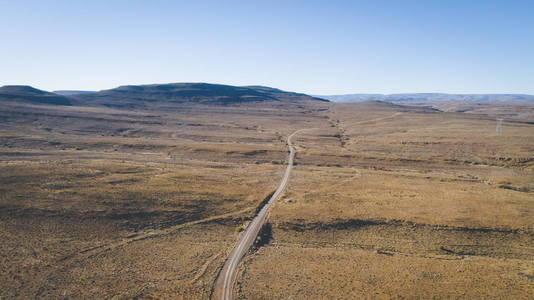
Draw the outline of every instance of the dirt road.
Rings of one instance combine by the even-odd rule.
[[[237,243],[227,260],[216,281],[213,296],[214,299],[223,299],[227,300],[232,299],[232,293],[233,283],[237,267],[242,258],[253,244],[260,230],[263,225],[268,211],[273,202],[278,198],[285,188],[288,182],[294,159],[295,151],[291,141],[292,137],[299,132],[306,129],[302,129],[294,132],[286,138],[289,149],[289,158],[285,172],[281,181],[275,192],[249,225],[244,233],[240,237]]]

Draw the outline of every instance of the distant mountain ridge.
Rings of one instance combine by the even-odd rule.
[[[423,102],[442,101],[465,102],[490,103],[506,102],[509,103],[534,103],[534,95],[518,94],[457,94],[435,93],[404,93],[400,94],[391,94],[387,95],[381,94],[352,94],[336,95],[316,96],[335,102],[357,102],[371,100],[390,102]]]
[[[271,101],[287,101],[291,102],[306,101],[329,101],[299,93],[283,91],[279,89],[262,86],[237,86],[203,83],[170,83],[168,84],[128,85],[106,90],[95,91],[58,90],[53,93],[41,90],[28,86],[6,86],[0,87],[0,101],[13,101],[42,104],[96,106],[121,107],[144,107],[154,103],[176,104],[181,103],[192,103],[225,105],[237,103]]]
[[[21,102],[37,104],[67,105],[71,105],[70,99],[64,96],[49,92],[33,88],[34,87],[23,85],[6,85],[1,87],[0,88],[0,101]]]
[[[274,88],[259,86],[234,86],[217,84],[201,83],[170,83],[168,84],[130,85],[122,86],[112,89],[91,93],[75,94],[70,97],[78,103],[89,105],[101,105],[119,107],[126,107],[145,106],[152,102],[181,103],[218,104],[223,105],[246,102],[277,101],[297,101],[306,100],[329,101],[303,94],[291,92],[287,92]]]

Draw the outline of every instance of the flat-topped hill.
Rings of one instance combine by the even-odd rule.
[[[146,105],[151,102],[184,103],[217,104],[224,105],[247,102],[280,101],[301,101],[305,100],[328,101],[322,99],[298,93],[288,92],[273,88],[258,86],[234,86],[217,84],[199,83],[172,83],[168,84],[132,85],[122,86],[112,89],[91,93],[72,95],[76,102],[83,105],[100,105],[120,107]]]

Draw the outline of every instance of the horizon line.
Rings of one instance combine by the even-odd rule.
[[[290,90],[262,84],[255,84],[239,85],[224,83],[197,81],[181,81],[179,82],[151,83],[133,84],[121,84],[111,88],[97,89],[82,89],[72,88],[50,89],[42,89],[30,84],[5,84],[0,87],[9,86],[29,86],[41,90],[50,92],[63,91],[73,91],[94,92],[98,92],[113,89],[124,86],[134,86],[157,85],[182,84],[187,83],[191,84],[200,83],[218,85],[223,85],[241,87],[261,86],[271,88],[279,89],[285,91],[306,94],[310,96],[339,96],[362,95],[377,95],[384,96],[408,94],[432,94],[455,95],[513,95],[534,96],[534,92],[533,94],[521,92],[435,92],[437,91],[429,92],[393,92],[389,93],[371,92],[361,92],[327,93],[317,93],[303,92],[295,90]]]

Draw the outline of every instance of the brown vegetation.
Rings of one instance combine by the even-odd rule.
[[[504,122],[501,135],[495,132],[495,120],[482,116],[438,112],[427,108],[410,108],[379,103],[335,104],[329,113],[331,128],[305,133],[296,140],[297,163],[286,194],[273,208],[268,221],[272,224],[272,240],[246,259],[237,287],[240,296],[247,299],[280,298],[444,298],[452,297],[479,298],[528,298],[533,294],[534,246],[534,151],[534,126],[519,122]]]
[[[2,122],[0,126],[0,253],[0,298],[124,298],[143,297],[164,298],[181,296],[189,298],[208,298],[216,275],[237,237],[239,231],[254,214],[259,204],[274,190],[283,171],[287,153],[284,137],[296,126],[303,126],[317,118],[318,113],[292,104],[269,103],[249,105],[245,104],[224,106],[188,105],[147,110],[123,110],[94,107],[63,107],[5,103],[0,111]]]
[[[137,109],[2,103],[0,117],[0,298],[209,298],[213,282],[242,229],[279,182],[287,156],[286,136],[299,128],[313,128],[295,136],[296,161],[287,191],[272,209],[258,245],[242,264],[236,287],[239,297],[251,299],[276,298],[408,298],[456,297],[471,298],[498,297],[529,298],[534,287],[534,126],[520,114],[503,122],[502,133],[495,132],[495,115],[441,112],[434,109],[369,102],[354,104],[337,104],[309,101],[266,101],[222,106],[193,104],[167,105],[163,102]]]

